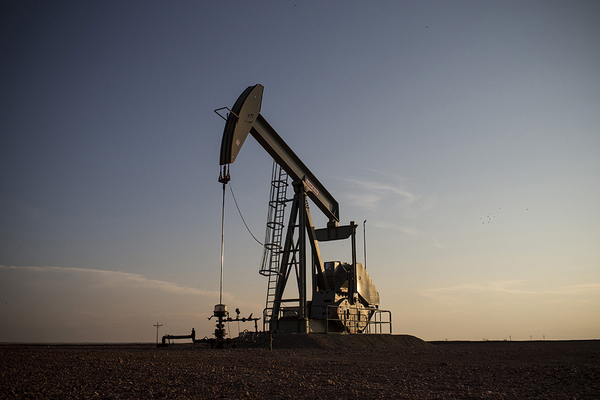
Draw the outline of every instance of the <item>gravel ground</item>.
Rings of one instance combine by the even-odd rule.
[[[438,342],[426,343],[409,336],[388,339],[340,339],[341,335],[325,335],[309,340],[293,340],[282,335],[275,338],[273,351],[263,348],[243,348],[212,350],[200,345],[177,345],[166,348],[156,348],[152,345],[0,345],[0,398],[154,398],[235,399],[246,398],[279,399],[296,398],[319,399],[395,398],[402,399],[600,399],[600,341],[486,342]]]

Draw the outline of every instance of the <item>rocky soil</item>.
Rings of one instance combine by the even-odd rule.
[[[310,338],[276,335],[271,352],[265,342],[256,347],[214,350],[201,345],[176,345],[159,349],[151,345],[0,345],[0,398],[79,398],[84,399],[143,398],[238,399],[242,398],[285,399],[289,398],[324,399],[392,398],[403,399],[600,399],[600,341],[462,342],[439,342],[427,343],[410,336],[396,335],[386,338],[371,336],[316,335]]]

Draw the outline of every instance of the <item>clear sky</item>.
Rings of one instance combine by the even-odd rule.
[[[357,221],[362,242],[362,221],[367,220],[367,268],[381,295],[381,308],[393,311],[394,333],[412,334],[424,339],[600,339],[600,2],[596,1],[251,1],[202,2],[198,1],[3,1],[0,8],[0,341],[72,342],[154,341],[158,321],[161,334],[186,334],[194,327],[200,336],[211,336],[214,322],[207,320],[219,298],[221,186],[217,181],[220,144],[224,123],[212,110],[232,104],[246,87],[260,82],[265,88],[261,113],[338,200],[342,223]],[[267,281],[258,272],[262,249],[246,231],[229,194],[226,200],[224,303],[246,316],[263,312]],[[258,238],[264,236],[271,166],[269,155],[250,137],[231,169],[232,185],[246,222]],[[325,259],[351,260],[348,246],[322,250]],[[317,228],[326,223],[315,206],[311,207]]]

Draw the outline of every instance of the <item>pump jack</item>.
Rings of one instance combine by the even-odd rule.
[[[272,304],[267,296],[267,306],[263,314],[263,322],[271,332],[307,333],[320,332],[342,332],[359,333],[367,331],[374,315],[382,312],[389,313],[389,333],[391,333],[391,313],[379,309],[379,294],[364,266],[356,261],[356,225],[353,220],[347,225],[339,226],[339,206],[336,200],[283,140],[260,113],[264,86],[258,84],[249,87],[239,96],[232,109],[222,108],[214,111],[228,110],[220,151],[220,181],[224,187],[230,180],[229,165],[234,162],[249,132],[292,180],[294,192],[284,244],[280,248],[271,250],[279,252],[277,269],[273,272],[276,277],[276,284]],[[323,262],[318,242],[333,241],[351,239],[351,263]],[[320,209],[328,219],[327,227],[316,229],[313,225],[308,198]],[[298,292],[297,298],[285,298],[285,289],[293,269],[296,277]],[[312,274],[312,300],[307,298],[308,270]],[[215,305],[215,310],[222,308],[223,304]],[[309,247],[311,256],[307,257]]]

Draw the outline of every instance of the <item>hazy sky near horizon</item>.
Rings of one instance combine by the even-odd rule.
[[[1,4],[0,92],[0,341],[154,341],[157,322],[163,324],[160,333],[184,334],[194,327],[200,336],[210,336],[215,322],[206,320],[219,296],[221,185],[217,182],[219,149],[224,123],[212,110],[232,105],[247,85],[264,84],[262,114],[340,203],[341,222],[357,221],[362,242],[362,221],[367,220],[368,270],[381,295],[381,308],[393,311],[394,331],[429,339],[600,339],[600,3],[596,1],[373,1],[219,2],[99,1],[7,2]],[[268,283],[258,272],[262,248],[247,234],[228,190],[226,202],[224,303],[244,314],[261,315]],[[250,137],[231,168],[232,186],[246,222],[258,238],[264,236],[271,166],[269,155]],[[350,260],[349,247],[322,246],[324,258]],[[313,217],[318,228],[326,222],[313,205]]]

